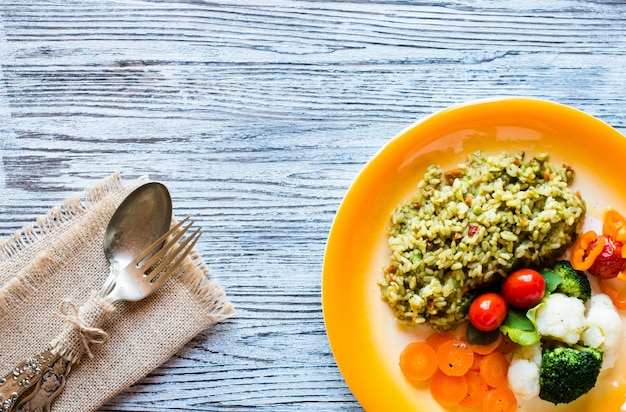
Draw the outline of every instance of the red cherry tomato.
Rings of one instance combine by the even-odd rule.
[[[546,286],[544,277],[537,271],[530,269],[520,269],[508,275],[501,287],[501,293],[508,305],[515,308],[522,309],[527,309],[532,307],[539,303],[543,297],[545,293]]]
[[[469,310],[469,321],[478,329],[486,332],[494,330],[499,327],[504,320],[507,314],[507,306],[503,297],[499,294],[490,292],[478,296],[471,304]]]

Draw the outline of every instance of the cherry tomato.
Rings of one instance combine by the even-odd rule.
[[[507,314],[507,306],[503,297],[499,294],[490,292],[478,296],[471,304],[469,310],[469,321],[478,329],[486,332],[494,330],[499,327],[504,320]]]
[[[605,240],[603,249],[593,262],[593,264],[588,268],[589,273],[601,279],[607,279],[615,277],[622,271],[626,269],[626,260],[622,256],[622,251],[623,243],[610,236],[603,235]],[[593,248],[597,240],[589,244],[589,248]]]
[[[532,307],[539,303],[543,297],[545,293],[546,286],[544,277],[538,272],[534,270],[525,268],[526,269],[520,269],[508,275],[501,287],[501,293],[508,305],[515,308],[522,309],[527,309]]]

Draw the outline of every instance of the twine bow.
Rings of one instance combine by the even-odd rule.
[[[105,331],[99,328],[91,326],[82,320],[79,315],[79,307],[73,302],[69,300],[65,300],[61,302],[59,315],[71,324],[72,324],[80,337],[81,342],[86,354],[92,359],[94,356],[90,349],[90,345],[95,344],[104,344],[108,342],[109,336]]]

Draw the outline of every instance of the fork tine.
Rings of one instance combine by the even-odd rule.
[[[161,248],[162,243],[173,233],[177,231],[185,222],[189,220],[189,215],[182,220],[170,229],[164,234],[147,247],[132,263],[137,266],[145,259],[151,254],[156,252],[160,252],[164,248]]]
[[[160,286],[173,272],[182,262],[194,247],[202,234],[199,227],[180,244],[179,247],[169,253],[150,274],[151,278],[149,281],[156,288]],[[168,269],[163,273],[159,273],[166,269]]]
[[[184,228],[180,229],[180,224],[176,225],[169,233],[175,233],[160,250],[151,257],[145,262],[138,261],[136,266],[140,266],[144,269],[141,270],[146,270],[150,268],[158,262],[167,254],[169,249],[179,241],[182,237],[194,223],[194,221],[190,221]],[[183,222],[187,220],[185,219]]]

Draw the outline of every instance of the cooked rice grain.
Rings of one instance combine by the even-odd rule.
[[[529,160],[524,160],[524,153],[488,156],[481,151],[468,155],[468,162],[444,173],[438,164],[428,167],[415,195],[398,206],[392,214],[388,242],[391,251],[389,263],[380,282],[382,297],[392,308],[397,319],[403,323],[416,324],[428,322],[437,330],[451,329],[465,319],[469,300],[477,289],[503,279],[512,268],[522,265],[531,267],[549,265],[563,254],[579,234],[585,212],[585,203],[578,194],[568,187],[574,176],[574,170],[566,165],[557,168],[550,163],[548,154],[539,154]]]

